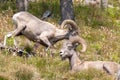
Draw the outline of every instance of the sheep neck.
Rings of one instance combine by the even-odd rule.
[[[50,40],[51,44],[53,45],[57,42],[64,39],[69,39],[69,36],[72,35],[73,31],[64,32],[62,29],[61,31],[63,31],[63,33],[60,34],[51,39]],[[61,34],[62,34],[62,35],[61,36]]]
[[[81,62],[76,52],[74,51],[72,56],[70,57],[69,58],[70,68],[73,69],[73,67],[81,63]]]

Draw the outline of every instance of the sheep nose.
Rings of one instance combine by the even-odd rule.
[[[61,57],[63,53],[62,52],[61,50],[59,53]]]

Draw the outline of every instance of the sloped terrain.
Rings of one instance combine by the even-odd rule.
[[[99,60],[114,61],[120,63],[120,8],[119,4],[120,5],[119,1],[113,0],[109,0],[109,3],[114,5],[116,7],[102,10],[98,8],[86,7],[79,4],[74,4],[75,18],[76,22],[79,27],[80,35],[86,40],[88,47],[86,52],[84,53],[79,53],[80,55],[79,56],[82,61],[87,60],[92,60],[94,61]],[[7,50],[0,50],[0,80],[41,80],[39,79],[46,80],[113,80],[113,77],[103,72],[97,70],[91,69],[87,71],[75,73],[71,73],[70,70],[68,60],[62,61],[58,53],[62,42],[58,42],[55,46],[58,48],[54,50],[54,54],[51,58],[49,51],[48,52],[44,52],[44,48],[41,46],[37,49],[37,53],[36,57],[27,58],[25,57],[14,56]],[[37,2],[30,3],[29,12],[36,16],[40,18],[44,12],[48,9],[48,10],[52,10],[53,16],[50,18],[46,20],[56,25],[57,25],[60,19],[59,6],[59,0],[50,1],[44,0],[39,0],[41,1]],[[13,30],[14,30],[14,26],[11,20],[13,14],[17,12],[17,11],[14,4],[13,6],[14,1],[12,3],[11,1],[4,3],[0,3],[0,42],[2,43],[4,39],[4,35],[9,32]],[[27,50],[32,50],[33,46],[34,43],[32,42],[28,49],[27,41],[25,37],[21,36],[22,37],[18,37],[20,43],[20,47],[24,48]],[[76,50],[80,51],[81,47],[80,45]],[[9,45],[12,45],[12,41],[9,41]]]

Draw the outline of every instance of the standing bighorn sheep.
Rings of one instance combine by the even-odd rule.
[[[47,49],[49,48],[58,41],[65,39],[69,39],[69,36],[73,34],[75,32],[77,33],[78,28],[76,24],[73,20],[64,20],[62,24],[61,25],[62,28],[66,25],[69,24],[71,25],[68,30],[62,29],[60,29],[58,28],[54,25],[48,22],[44,21],[41,20],[31,14],[27,12],[19,12],[15,14],[14,14],[12,18],[13,20],[14,25],[15,23],[16,29],[14,31],[7,35],[8,37],[21,35],[21,34],[28,38],[28,39],[41,44],[47,48]],[[83,47],[82,51],[84,52],[86,49],[86,44],[83,43],[83,42],[79,42],[81,43]],[[82,39],[81,37],[80,39]]]
[[[74,43],[74,40],[72,41],[68,40],[70,41],[66,40],[68,41],[64,43],[60,51],[60,53],[59,53],[62,59],[63,60],[67,58],[69,59],[70,66],[72,71],[81,71],[86,70],[92,68],[104,71],[109,74],[112,75],[116,75],[114,74],[118,73],[118,77],[120,77],[120,72],[119,68],[120,70],[120,65],[118,63],[109,61],[81,61],[78,56],[76,50],[76,48],[78,44]],[[73,39],[75,39],[76,40],[75,36]],[[120,80],[120,79],[117,78],[117,80]]]

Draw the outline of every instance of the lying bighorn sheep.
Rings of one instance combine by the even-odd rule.
[[[100,7],[101,5],[101,0],[84,0],[84,5],[96,7]]]
[[[12,18],[15,25],[16,25],[16,29],[10,34],[8,34],[8,37],[21,35],[21,34],[27,37],[28,39],[41,44],[46,47],[47,47],[47,49],[49,48],[58,41],[62,40],[63,39],[69,39],[69,37],[72,33],[77,31],[78,29],[77,25],[76,24],[73,20],[64,20],[61,26],[62,27],[63,27],[68,24],[72,25],[71,26],[70,28],[69,26],[69,30],[60,29],[58,28],[54,25],[48,22],[44,21],[41,20],[31,14],[27,12],[19,12],[15,14],[14,14]],[[81,41],[81,43],[83,47],[82,51],[85,51],[86,49],[85,43],[84,45]]]
[[[102,8],[107,8],[108,6],[108,0],[84,0],[83,3],[84,5],[89,6],[97,7]]]
[[[70,66],[72,71],[81,71],[86,70],[92,68],[100,70],[102,70],[108,73],[108,74],[115,75],[115,73],[118,73],[118,75],[120,75],[120,71],[119,74],[118,72],[120,68],[120,65],[118,63],[109,61],[84,61],[82,62],[79,58],[77,54],[76,49],[77,45],[71,41],[69,40],[70,41],[66,40],[68,41],[64,43],[60,51],[60,53],[59,53],[62,59],[63,60],[67,58],[69,59]],[[116,79],[119,80],[120,80],[120,79]]]

